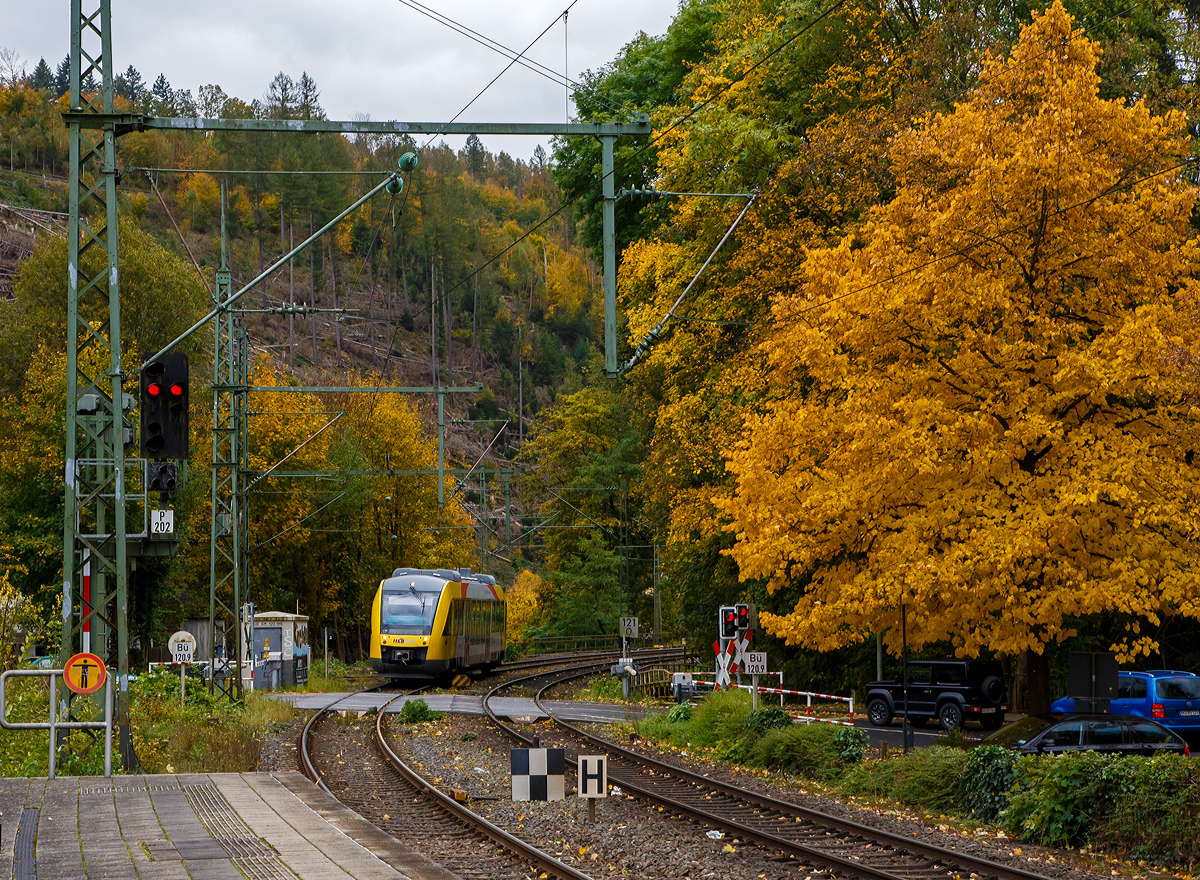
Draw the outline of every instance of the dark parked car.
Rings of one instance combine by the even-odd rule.
[[[1111,701],[1111,714],[1126,715],[1152,719],[1174,732],[1186,735],[1200,734],[1200,676],[1187,672],[1164,670],[1154,670],[1145,672],[1119,671],[1117,698]],[[1052,712],[1070,712],[1074,710],[1074,700],[1065,697],[1054,702],[1051,707]]]
[[[1000,728],[1004,722],[1004,714],[1008,709],[1007,692],[999,662],[994,660],[968,661],[912,661],[908,662],[908,720],[919,726],[935,716],[945,729],[960,728],[966,720],[978,720],[986,730]],[[895,680],[869,683],[867,695],[867,715],[873,725],[882,727],[890,724],[894,716],[905,714],[903,685],[898,676]]]
[[[1150,756],[1165,752],[1190,755],[1189,747],[1181,737],[1154,721],[1131,716],[1083,714],[1054,714],[1025,717],[988,736],[982,743],[1000,745],[1027,753],[1059,754],[1071,751],[1097,751],[1107,753]]]

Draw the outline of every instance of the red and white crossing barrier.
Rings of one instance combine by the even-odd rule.
[[[850,697],[787,689],[782,688],[782,672],[778,672],[781,686],[777,688],[758,687],[761,693],[778,693],[780,697],[780,706],[784,706],[784,696],[806,697],[806,709],[803,715],[792,714],[793,719],[807,721],[823,721],[854,726],[854,698]],[[812,715],[813,699],[818,701],[841,702],[848,704],[847,709],[849,716],[849,722],[823,718]],[[713,672],[699,672],[694,674],[697,679],[707,676],[715,676]],[[737,687],[747,690],[751,689],[751,685],[734,685],[730,684],[725,687]]]

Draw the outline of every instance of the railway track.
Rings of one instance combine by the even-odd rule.
[[[368,735],[363,724],[340,724],[335,714],[340,700],[313,714],[301,736],[301,756],[306,774],[326,792],[431,860],[428,872],[407,865],[405,873],[443,880],[452,877],[486,880],[525,880],[544,877],[565,880],[592,880],[588,876],[491,823],[441,791],[401,760],[389,741],[385,722],[390,704],[419,690],[401,692],[377,712],[373,732]],[[588,666],[594,670],[602,661],[595,661]]]
[[[608,781],[674,815],[755,842],[780,858],[790,858],[835,875],[870,880],[967,880],[968,876],[998,880],[1048,880],[1043,875],[889,832],[724,783],[631,750],[554,717],[541,703],[542,696],[551,688],[588,673],[576,672],[558,677],[537,689],[534,702],[552,719],[565,737],[568,769],[574,766],[577,753],[602,750],[608,754]],[[502,690],[549,677],[547,672],[497,685],[485,696],[484,707],[492,722],[516,740],[531,746],[532,740],[494,714],[489,707],[490,699]]]

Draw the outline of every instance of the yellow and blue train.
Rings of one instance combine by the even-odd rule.
[[[384,677],[410,679],[432,679],[492,669],[499,665],[505,653],[506,603],[503,590],[490,575],[473,573],[468,569],[420,569],[398,568],[380,583],[373,600],[370,657],[371,667]]]

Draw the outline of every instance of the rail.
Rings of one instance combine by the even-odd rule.
[[[608,780],[618,779],[623,790],[700,823],[730,831],[745,839],[751,839],[776,852],[788,853],[810,865],[820,865],[840,876],[879,880],[950,878],[970,874],[998,880],[1046,880],[1045,876],[1016,867],[914,839],[764,795],[671,765],[591,734],[554,716],[541,702],[547,689],[585,673],[576,673],[550,683],[537,691],[534,702],[562,729],[609,753]],[[695,797],[679,798],[680,780],[694,789]],[[528,742],[527,738],[503,724],[499,725],[513,737]],[[859,852],[846,853],[848,843],[863,847]],[[868,859],[883,861],[873,865],[865,863]],[[508,682],[513,685],[535,677]],[[754,824],[739,817],[754,817]]]

